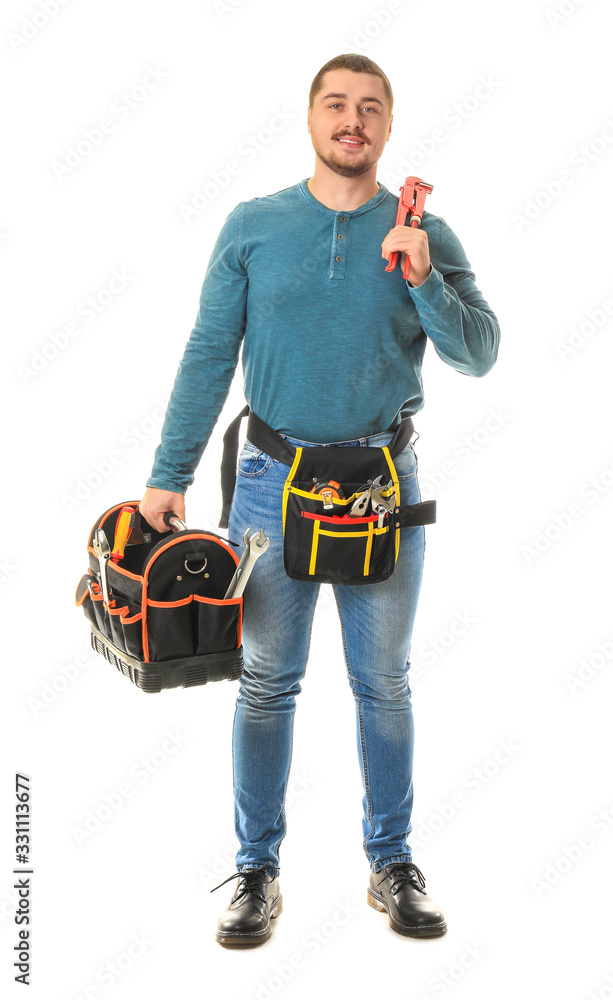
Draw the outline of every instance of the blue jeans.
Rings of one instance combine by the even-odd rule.
[[[238,870],[271,864],[279,870],[279,849],[286,832],[285,799],[292,755],[295,702],[305,672],[319,584],[288,578],[283,564],[282,491],[290,469],[246,441],[238,459],[237,479],[229,519],[228,538],[241,544],[245,528],[262,529],[271,540],[267,551],[256,563],[244,593],[243,646],[245,664],[237,698],[233,729],[233,765],[236,833],[240,846],[235,858]],[[392,576],[382,582],[364,585],[332,585],[340,618],[347,676],[355,701],[358,754],[363,786],[363,847],[373,873],[393,862],[412,861],[409,843],[413,797],[412,771],[414,734],[410,687],[408,678],[411,638],[422,577],[425,548],[425,526],[401,528],[399,554]],[[401,504],[417,503],[421,499],[417,477],[417,457],[410,443],[394,460],[399,479]],[[372,436],[334,444],[346,446],[383,446],[389,444],[392,434],[387,431]],[[306,447],[316,444],[285,436],[289,443]]]

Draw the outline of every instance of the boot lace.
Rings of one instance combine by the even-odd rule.
[[[232,901],[237,901],[244,897],[247,893],[251,893],[265,903],[267,898],[262,893],[262,879],[263,875],[269,875],[268,881],[273,881],[276,873],[266,866],[263,867],[239,871],[225,880],[217,886],[210,890],[211,893],[233,879],[238,878],[239,880],[237,892]]]
[[[384,878],[379,881],[376,885],[380,885],[389,877],[392,882],[390,889],[391,894],[395,895],[404,883],[408,883],[421,892],[425,894],[425,878],[419,868],[414,863],[403,862],[405,863],[395,863],[388,866]]]

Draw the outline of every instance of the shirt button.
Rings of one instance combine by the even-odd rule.
[[[341,216],[340,221],[341,222],[343,223],[347,221],[347,220],[345,216]]]
[[[342,256],[337,256],[336,259],[337,262],[341,262],[343,260]]]
[[[341,240],[345,237],[341,234],[338,234],[337,238],[340,240]]]

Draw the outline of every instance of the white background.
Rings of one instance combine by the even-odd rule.
[[[32,987],[28,995],[53,1000],[83,997],[310,997],[314,992],[423,998],[612,997],[611,900],[613,793],[610,780],[613,637],[610,576],[613,463],[610,392],[612,284],[609,228],[613,122],[610,76],[611,14],[606,0],[495,4],[483,0],[297,4],[260,0],[230,2],[78,0],[64,3],[6,0],[2,12],[2,195],[0,253],[4,369],[2,571],[4,724],[0,890],[1,977],[14,994],[13,856],[13,772],[30,774],[33,798]],[[498,363],[483,380],[459,375],[428,349],[424,367],[426,407],[415,419],[422,496],[438,498],[438,523],[428,528],[425,574],[410,658],[416,733],[413,855],[448,920],[449,933],[430,942],[399,937],[366,902],[368,866],[362,851],[361,793],[352,696],[346,681],[338,620],[330,588],[322,588],[307,673],[297,710],[287,835],[281,849],[283,912],[268,943],[251,951],[224,950],[214,942],[215,924],[235,885],[208,892],[234,871],[231,729],[237,685],[222,684],[145,696],[88,649],[88,626],[72,597],[86,565],[86,534],[101,512],[116,502],[141,497],[159,437],[163,408],[196,313],[204,270],[222,222],[238,201],[274,192],[311,175],[315,158],[306,124],[309,85],[321,65],[342,51],[364,52],[388,73],[396,97],[392,135],[377,175],[395,194],[406,173],[417,173],[435,186],[426,206],[455,230],[503,331]],[[220,507],[219,467],[223,429],[244,404],[240,368],[188,496],[188,524],[216,528]],[[241,169],[188,224],[180,208],[235,159]],[[114,127],[74,168],[58,177],[57,165],[106,116]],[[115,268],[131,278],[90,323],[79,317],[83,302],[106,287]],[[131,794],[99,829],[79,841],[76,831],[126,784]],[[161,79],[127,115],[114,110],[142,81],[152,66]],[[138,762],[154,754],[159,766],[143,781]],[[279,110],[289,121],[280,132],[265,131]],[[163,756],[168,733],[178,734],[180,746]],[[259,136],[260,151],[247,157],[244,144]]]

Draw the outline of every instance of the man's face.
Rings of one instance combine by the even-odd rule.
[[[390,134],[393,117],[389,117],[389,103],[380,77],[370,74],[341,69],[327,72],[323,78],[323,85],[314,99],[313,111],[309,107],[307,123],[316,154],[333,172],[346,177],[357,177],[369,171],[381,157]]]

